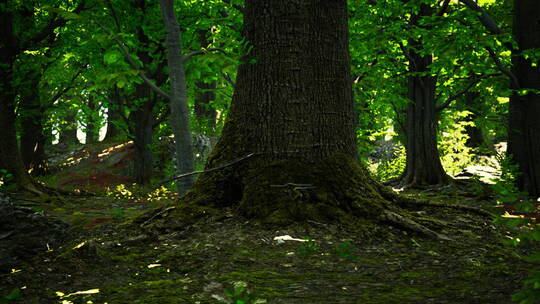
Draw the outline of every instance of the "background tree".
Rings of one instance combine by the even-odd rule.
[[[167,33],[167,47],[169,75],[171,91],[170,95],[171,125],[174,132],[177,164],[179,174],[192,172],[194,168],[193,152],[191,134],[189,126],[189,117],[186,90],[186,80],[183,62],[180,36],[181,32],[176,19],[172,0],[160,0],[164,22]],[[178,187],[178,192],[182,195],[191,188],[194,182],[193,176],[187,176],[177,183]]]
[[[538,162],[540,156],[540,69],[538,62],[540,51],[540,15],[540,2],[530,0],[514,1],[514,11],[513,32],[514,38],[517,44],[512,61],[513,69],[520,86],[519,90],[515,90],[511,97],[509,107],[509,154],[512,158],[519,165],[520,171],[518,178],[518,183],[521,189],[527,192],[534,197],[540,197],[540,166]]]
[[[467,153],[468,149],[462,141],[466,136],[466,126],[472,123],[465,120],[471,108],[464,103],[464,95],[470,92],[480,95],[478,100],[485,102],[486,106],[475,105],[476,110],[483,110],[477,122],[486,130],[486,139],[495,140],[492,136],[494,128],[501,129],[504,110],[501,97],[507,96],[503,79],[486,50],[486,44],[499,55],[505,50],[493,40],[484,38],[484,31],[472,11],[454,2],[441,1],[436,5],[430,1],[367,1],[363,4],[350,3],[353,18],[351,23],[352,65],[355,81],[356,96],[364,98],[355,102],[365,104],[364,108],[374,113],[375,121],[370,123],[376,126],[373,130],[357,130],[362,140],[367,143],[368,152],[374,143],[380,144],[389,135],[397,137],[406,148],[410,166],[400,175],[405,185],[438,183],[447,179],[445,171],[455,175],[472,162]],[[394,172],[393,177],[399,177],[400,173]],[[444,170],[440,170],[441,157]],[[414,162],[418,163],[416,174]],[[499,140],[505,137],[500,132]],[[415,134],[408,138],[407,133]],[[404,156],[403,165],[407,162]]]
[[[36,10],[38,3],[31,2],[17,3],[15,1],[3,0],[0,3],[0,34],[3,38],[0,44],[0,64],[2,68],[0,75],[0,127],[2,131],[0,135],[0,155],[3,165],[13,174],[18,185],[25,190],[36,193],[42,193],[37,188],[28,174],[21,155],[17,139],[16,118],[16,107],[17,87],[14,82],[16,78],[15,71],[16,60],[25,52],[41,47],[49,41],[55,29],[65,24],[66,20],[56,14],[43,10]],[[80,5],[73,11],[78,12],[82,10],[84,6]]]

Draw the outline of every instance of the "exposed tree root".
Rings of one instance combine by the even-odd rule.
[[[490,218],[494,216],[489,212],[479,208],[452,204],[436,203],[430,201],[424,200],[420,200],[404,196],[399,195],[393,191],[381,185],[380,184],[379,188],[381,195],[385,198],[391,201],[404,208],[413,208],[423,206],[445,208],[465,211],[474,213]]]
[[[381,220],[386,221],[396,226],[400,227],[434,238],[447,241],[452,241],[452,239],[445,235],[436,232],[416,222],[409,218],[388,210],[385,210],[380,217]]]
[[[434,203],[401,196],[372,179],[366,170],[349,158],[337,155],[333,157],[312,162],[303,162],[298,160],[270,161],[254,158],[233,166],[224,167],[220,170],[203,173],[199,178],[194,188],[174,206],[166,206],[139,217],[134,223],[141,228],[158,232],[181,229],[207,215],[220,215],[226,208],[243,217],[265,225],[282,226],[297,222],[309,222],[323,225],[337,222],[357,230],[359,223],[390,225],[439,240],[452,241],[450,237],[437,231],[452,227],[451,223],[446,223],[435,218],[418,216],[410,212],[426,206],[456,209],[491,217],[490,213],[471,207]]]
[[[33,182],[23,184],[19,186],[20,190],[21,190],[35,196],[41,197],[50,196],[75,196],[79,197],[94,196],[94,194],[90,192],[83,190],[72,191],[68,190],[61,189],[48,186],[35,181],[31,181]]]

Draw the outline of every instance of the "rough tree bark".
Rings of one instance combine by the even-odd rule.
[[[13,25],[13,13],[7,9],[0,9],[0,36],[3,38],[0,44],[0,81],[0,154],[1,162],[9,172],[13,174],[16,182],[21,188],[37,194],[42,194],[35,186],[32,179],[25,168],[20,151],[17,139],[15,105],[16,94],[12,84],[14,63],[21,50],[18,37],[14,34]],[[4,6],[7,5],[6,1],[1,1],[0,5]]]
[[[133,171],[134,178],[137,183],[144,185],[150,183],[153,173],[153,155],[151,147],[153,143],[153,136],[155,117],[154,112],[154,108],[158,100],[156,95],[152,93],[152,88],[146,84],[136,84],[135,97],[137,106],[135,110],[130,113],[128,123],[132,123],[130,127],[130,132],[133,139],[135,148],[134,152]],[[149,38],[144,31],[142,25],[146,23],[144,19],[147,13],[148,15],[147,4],[144,0],[137,0],[133,5],[140,10],[142,15],[141,26],[136,29],[137,37],[141,46],[137,51],[137,55],[145,68],[154,60],[148,50],[151,43]],[[151,77],[158,73],[152,73]]]
[[[21,130],[20,141],[20,146],[21,154],[27,170],[34,175],[40,175],[47,172],[47,164],[45,152],[45,148],[46,138],[43,131],[44,109],[41,103],[39,92],[39,76],[36,70],[34,75],[28,75],[29,86],[25,88],[21,94],[21,101],[19,105],[19,117]]]
[[[423,55],[418,52],[422,49],[421,41],[410,40],[408,47],[409,70],[413,75],[409,76],[408,91],[408,97],[410,101],[407,108],[406,127],[406,168],[401,180],[402,185],[412,187],[416,186],[442,184],[448,181],[448,177],[441,164],[437,145],[437,126],[438,122],[436,108],[435,90],[436,86],[436,78],[430,75],[430,66],[433,62],[433,57],[429,55]],[[432,8],[423,3],[418,14],[411,16],[411,24],[418,27],[421,17],[432,15]],[[427,73],[427,75],[419,75],[419,73]]]
[[[134,150],[134,160],[133,164],[134,168],[134,176],[136,183],[142,184],[144,185],[149,183],[151,179],[153,171],[153,156],[151,148],[152,143],[154,119],[153,110],[155,99],[151,93],[151,89],[146,84],[138,84],[136,87],[135,98],[142,100],[145,100],[129,115],[135,125],[132,129],[135,152]]]
[[[181,44],[181,32],[175,16],[174,7],[172,0],[160,0],[165,27],[167,34],[167,48],[169,75],[171,91],[170,96],[171,120],[171,125],[175,139],[175,145],[177,168],[177,172],[181,174],[193,171],[194,167],[192,140],[189,124],[189,110],[187,104],[185,70],[184,72]],[[177,181],[178,194],[182,195],[193,186],[194,180],[192,176]]]
[[[347,1],[343,0],[330,1],[248,0],[245,4],[245,40],[249,42],[250,49],[239,68],[231,109],[222,134],[206,165],[206,169],[219,168],[202,174],[195,185],[177,205],[156,210],[139,217],[136,222],[148,229],[175,229],[208,214],[221,214],[228,209],[261,222],[278,225],[299,221],[312,220],[319,222],[347,223],[356,227],[370,227],[368,223],[388,222],[437,237],[442,236],[416,223],[407,213],[399,214],[398,198],[372,179],[359,163],[356,151],[348,43]],[[358,225],[359,218],[366,225]]]
[[[527,192],[532,196],[540,197],[540,93],[540,67],[532,65],[531,61],[523,56],[522,52],[531,49],[540,48],[540,1],[534,0],[514,0],[514,17],[513,30],[514,38],[519,48],[514,51],[513,62],[513,72],[517,77],[522,90],[538,90],[534,92],[529,92],[521,97],[517,91],[511,96],[509,108],[509,142],[508,153],[519,166],[521,174],[517,177],[520,189]]]

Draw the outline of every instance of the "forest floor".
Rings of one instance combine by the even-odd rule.
[[[310,222],[269,229],[227,212],[217,217],[208,217],[181,230],[162,234],[152,234],[132,224],[131,219],[144,212],[172,201],[169,197],[162,200],[139,196],[121,187],[109,194],[103,189],[94,196],[58,196],[39,199],[11,193],[11,203],[22,211],[13,213],[18,222],[39,218],[49,221],[59,228],[53,232],[39,225],[34,234],[15,230],[8,234],[0,230],[0,249],[10,247],[9,253],[20,256],[0,264],[0,303],[101,303],[146,303],[376,303],[511,303],[511,295],[519,291],[531,265],[524,262],[523,257],[540,249],[529,247],[514,247],[504,242],[520,233],[519,229],[495,224],[492,218],[455,209],[425,206],[414,211],[419,215],[428,214],[451,241],[436,240],[387,225],[378,225],[369,230]],[[48,179],[60,185],[71,178],[73,187],[79,179],[87,190],[97,191],[100,186],[120,184],[125,177],[108,169],[119,165],[130,156],[116,153],[113,160],[98,160],[81,149],[80,155],[90,155],[77,165],[63,169]],[[441,203],[480,207],[499,214],[492,197],[466,184],[438,188],[407,191],[403,194]],[[92,175],[113,176],[105,184],[100,177],[94,184]],[[74,175],[76,171],[88,174],[86,178]],[[60,221],[70,225],[61,226]]]

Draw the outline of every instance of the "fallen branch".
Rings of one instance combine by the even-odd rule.
[[[235,159],[229,162],[217,167],[211,169],[205,170],[195,171],[183,174],[166,179],[159,182],[158,184],[164,184],[174,180],[178,179],[197,174],[206,173],[222,169],[233,165],[247,159],[252,157],[252,156],[256,155],[255,153],[251,153],[243,157]]]

